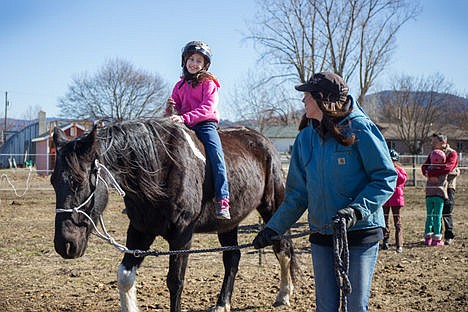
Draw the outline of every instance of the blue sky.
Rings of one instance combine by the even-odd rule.
[[[0,5],[1,16],[0,21],[0,112],[4,112],[4,98],[6,90],[11,105],[8,109],[8,117],[22,118],[27,114],[27,110],[38,106],[47,112],[48,117],[57,116],[59,112],[56,106],[59,97],[64,96],[73,77],[84,72],[93,74],[110,58],[118,57],[127,60],[137,67],[152,72],[156,72],[172,86],[180,76],[180,51],[184,44],[191,40],[203,40],[209,43],[214,53],[213,63],[210,69],[219,77],[222,86],[220,93],[222,114],[223,100],[248,72],[257,66],[258,54],[250,43],[243,40],[247,31],[246,21],[253,20],[256,9],[255,0],[226,1],[222,0],[176,1],[164,1],[82,0],[78,1],[38,0],[33,1],[1,0]],[[390,88],[390,77],[402,73],[416,76],[440,73],[453,83],[458,92],[468,95],[468,60],[468,24],[464,15],[468,12],[468,0],[423,0],[424,10],[416,20],[408,22],[397,36],[397,47],[390,66],[383,77],[379,79],[377,87],[383,89]]]

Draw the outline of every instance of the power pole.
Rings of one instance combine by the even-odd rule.
[[[7,119],[7,109],[9,105],[8,102],[8,93],[6,90],[5,95],[5,114],[4,121],[3,134],[3,143],[5,143],[6,139],[6,133]]]

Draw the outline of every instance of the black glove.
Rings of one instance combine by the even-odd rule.
[[[260,249],[273,244],[273,237],[278,236],[278,233],[271,229],[267,227],[261,231],[259,232],[253,241],[254,248],[256,249]]]
[[[358,220],[359,218],[360,220],[361,214],[355,209],[350,207],[346,207],[337,211],[336,215],[333,217],[333,221],[337,221],[341,219],[345,219],[346,228],[348,229],[355,225]]]

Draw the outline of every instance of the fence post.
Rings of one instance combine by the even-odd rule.
[[[258,250],[258,257],[259,255],[258,262],[258,266],[261,267],[262,267],[262,258],[264,253],[264,249],[262,248]],[[259,214],[258,221],[258,222],[260,226],[260,232],[264,227],[264,225],[263,220]]]

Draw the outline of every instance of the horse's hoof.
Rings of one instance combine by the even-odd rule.
[[[275,301],[275,303],[273,303],[273,307],[275,308],[284,307],[289,307],[292,305],[288,302],[290,301]]]
[[[293,292],[293,287],[291,286],[282,286],[281,285],[280,290],[276,297],[273,307],[287,306],[288,308],[290,305],[290,299]]]
[[[212,312],[229,312],[231,311],[230,306],[231,305],[225,305],[227,306],[222,307],[224,306],[218,306],[214,307],[209,311]]]
[[[274,302],[273,307],[280,307],[285,306],[289,307],[290,305],[289,299],[284,299],[282,300],[278,300]]]

